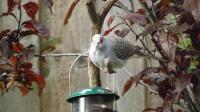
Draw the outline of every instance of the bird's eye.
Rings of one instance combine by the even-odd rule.
[[[103,38],[100,38],[99,44],[100,43],[104,42],[103,41]]]

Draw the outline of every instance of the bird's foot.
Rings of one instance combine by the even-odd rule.
[[[110,58],[106,58],[104,61],[104,64],[107,66],[104,68],[104,72],[111,74],[116,73],[115,69],[114,71],[112,65],[109,59]]]

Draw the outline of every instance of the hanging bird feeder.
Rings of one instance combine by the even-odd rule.
[[[101,87],[96,87],[94,88],[86,89],[72,93],[72,94],[67,100],[67,102],[72,103],[72,112],[116,112],[113,108],[113,104],[118,98],[119,100],[119,96],[111,91],[107,89],[105,89]]]

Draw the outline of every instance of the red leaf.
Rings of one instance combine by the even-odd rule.
[[[27,95],[29,91],[27,87],[22,85],[21,86],[17,86],[20,90],[21,91],[23,96]]]
[[[144,9],[139,9],[135,12],[141,14],[142,15],[146,14],[145,13]]]
[[[130,29],[126,28],[122,29],[120,32],[120,30],[116,30],[115,33],[117,36],[124,38],[130,31]]]
[[[35,34],[35,35],[38,34],[34,31],[30,30],[25,30],[27,31],[20,31],[20,37],[23,37]]]
[[[139,13],[135,12],[130,12],[132,13],[129,13],[122,18],[129,20],[132,24],[136,23],[142,25],[146,24],[147,22],[147,20],[145,16]]]
[[[122,96],[128,91],[133,84],[133,78],[132,76],[129,80],[128,79],[124,85],[122,93]]]
[[[108,35],[114,28],[113,28],[106,30],[103,35],[104,36]]]
[[[33,64],[31,63],[25,63],[20,66],[23,68],[28,69],[32,69]]]
[[[0,32],[0,39],[4,37],[6,34],[10,32],[10,29],[7,29]]]
[[[41,64],[46,63],[47,62],[45,57],[44,56],[40,56],[40,58],[39,59]]]
[[[44,87],[45,87],[45,83],[44,76],[40,74],[38,74],[33,71],[29,69],[26,69],[24,70],[25,78],[29,83],[32,83],[32,81],[36,82],[38,86],[39,92],[40,96],[41,95]]]
[[[66,25],[67,24],[70,17],[71,17],[71,13],[72,14],[75,7],[79,1],[80,0],[74,0],[67,11],[67,13],[64,20],[64,24],[62,25]]]
[[[111,28],[107,30],[103,33],[103,36],[105,36],[109,34],[109,33],[113,31],[113,29],[114,29],[118,26],[122,24],[120,23]]]
[[[161,0],[157,6],[157,7],[161,7],[165,9],[166,8],[168,7],[171,0]]]
[[[110,16],[107,22],[107,25],[109,28],[112,23],[114,19],[114,16]]]
[[[34,32],[36,32],[36,30],[34,26],[31,21],[30,19],[29,21],[27,21],[23,22],[23,26],[28,29],[30,29]]]
[[[50,32],[48,28],[44,25],[37,21],[33,20],[28,20],[30,21],[26,21],[23,23],[24,27],[29,29],[32,30],[32,31],[37,33],[38,35],[47,39],[50,37]]]
[[[162,48],[165,52],[170,60],[173,61],[175,58],[175,54],[177,47],[177,45],[179,37],[177,35],[170,32],[166,32],[166,33],[160,35],[159,40],[160,41],[158,41]]]
[[[50,9],[52,15],[52,11],[53,1],[51,0],[42,0],[46,6]]]
[[[33,2],[32,2],[31,1],[23,5],[23,7],[25,10],[27,14],[31,19],[35,20],[35,17],[38,10],[38,6],[37,3]]]
[[[17,64],[18,58],[15,56],[11,56],[9,59],[12,64],[15,69]]]
[[[7,0],[7,6],[8,8],[7,13],[9,14],[13,11],[17,4],[18,4],[22,1],[18,0]]]
[[[42,95],[43,90],[45,86],[45,80],[43,75],[38,75],[40,76],[37,76],[36,80],[37,78],[37,80],[39,92],[39,95]]]
[[[134,82],[137,82],[141,80],[148,85],[151,89],[155,91],[162,90],[161,92],[165,90],[162,89],[166,89],[167,92],[168,88],[165,88],[166,86],[160,86],[162,81],[163,82],[168,78],[166,77],[168,77],[166,72],[165,71],[164,72],[162,68],[154,67],[149,67],[145,69],[139,73],[137,75],[133,77]],[[166,84],[167,83],[162,83],[164,84],[162,85]],[[160,88],[163,87],[164,87],[164,88]]]
[[[12,43],[12,48],[10,49],[14,50],[12,51],[17,53],[21,52],[24,47],[21,43]]]

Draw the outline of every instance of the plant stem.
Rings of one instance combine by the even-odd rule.
[[[21,4],[21,0],[18,7],[19,11],[19,16],[18,25],[16,37],[17,43],[19,40],[19,34],[21,29],[21,25],[22,15]]]
[[[143,40],[139,38],[139,37],[136,33],[131,27],[124,19],[120,17],[121,19],[125,24],[126,25],[128,26],[132,33],[136,36],[136,41],[138,39],[146,50],[150,55],[154,56],[151,52],[147,47],[143,41]]]
[[[186,91],[188,95],[193,103],[194,106],[197,111],[198,112],[200,112],[200,107],[198,101],[196,100],[194,95],[189,85],[188,87],[187,85],[186,90]]]

